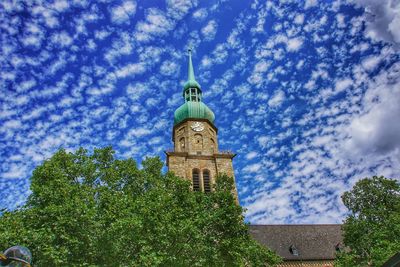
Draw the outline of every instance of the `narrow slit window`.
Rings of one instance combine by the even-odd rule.
[[[183,151],[185,150],[185,139],[183,136],[182,139],[181,137],[179,141],[180,145],[180,150]]]
[[[186,101],[190,101],[190,92],[188,91],[185,92],[185,97]]]
[[[203,173],[203,178],[204,188],[204,192],[209,193],[207,192],[211,192],[210,176],[210,172],[208,170],[204,170]]]
[[[191,91],[191,99],[192,101],[196,101],[197,99],[196,89],[192,88]]]
[[[193,191],[200,191],[200,183],[199,170],[195,169],[194,169],[192,173],[192,174]]]

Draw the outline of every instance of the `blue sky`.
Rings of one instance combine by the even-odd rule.
[[[190,1],[182,0],[152,1],[13,1],[3,0],[0,4],[1,51],[0,56],[0,208],[11,209],[23,204],[29,192],[29,180],[32,170],[61,147],[72,151],[81,146],[89,149],[112,145],[119,158],[134,157],[139,163],[146,156],[160,156],[165,160],[163,151],[172,147],[171,136],[174,110],[183,103],[181,92],[187,73],[187,48],[192,45],[196,77],[203,90],[203,101],[215,112],[221,150],[235,151],[234,167],[240,202],[247,210],[246,219],[252,223],[340,223],[346,212],[339,195],[351,188],[358,179],[374,175],[383,175],[393,178],[400,178],[400,4],[390,0],[348,1]]]

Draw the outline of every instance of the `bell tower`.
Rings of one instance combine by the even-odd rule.
[[[182,95],[185,102],[175,111],[174,118],[174,124],[172,134],[172,140],[174,144],[173,151],[166,151],[167,159],[167,168],[178,176],[191,181],[193,190],[207,192],[211,191],[216,178],[220,174],[226,174],[234,178],[232,159],[236,156],[233,153],[220,151],[218,145],[218,130],[214,123],[215,115],[207,105],[202,102],[202,90],[195,78],[191,55],[191,51],[189,48],[188,79],[184,86]],[[234,193],[237,199],[236,189]]]

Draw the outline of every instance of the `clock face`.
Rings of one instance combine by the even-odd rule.
[[[191,126],[191,127],[193,131],[200,132],[204,130],[204,126],[203,123],[199,122],[194,122]]]

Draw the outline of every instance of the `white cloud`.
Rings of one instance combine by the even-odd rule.
[[[307,9],[315,6],[318,5],[318,0],[306,0],[305,5],[305,9]]]
[[[297,51],[302,47],[303,43],[303,39],[299,38],[291,38],[293,39],[289,39],[287,43],[287,47],[288,51],[293,52]]]
[[[141,137],[151,134],[151,131],[149,129],[142,127],[138,127],[140,128],[136,128],[129,131],[128,136]]]
[[[345,79],[341,79],[337,81],[336,80],[335,87],[335,92],[338,93],[343,91],[349,87],[353,84],[353,80],[349,78],[343,78]]]
[[[368,36],[375,40],[388,42],[393,43],[399,48],[400,46],[400,2],[391,0],[371,0],[367,1],[359,0],[352,0],[353,3],[364,8],[367,14],[366,26],[367,26],[365,30],[367,35]]]
[[[59,12],[63,12],[67,10],[69,7],[69,3],[65,0],[57,0],[53,2],[52,7],[53,8]]]
[[[303,60],[299,60],[297,64],[296,65],[296,69],[299,70],[304,66],[305,61]]]
[[[167,34],[171,30],[175,27],[175,22],[168,18],[164,12],[156,8],[151,8],[146,11],[145,21],[141,21],[136,24],[136,31],[134,34],[138,41],[148,41],[156,36],[162,36]]]
[[[209,41],[213,40],[215,37],[217,30],[217,26],[218,26],[215,20],[212,20],[208,22],[208,24],[204,27],[203,27],[201,31],[203,35],[204,39],[204,40]]]
[[[268,104],[271,108],[275,108],[280,106],[282,104],[285,99],[285,95],[284,91],[281,90],[277,90],[274,95],[269,99]]]
[[[258,62],[257,62],[255,66],[254,67],[254,72],[266,72],[270,66],[271,64],[271,62],[270,61],[262,60]]]
[[[273,37],[269,39],[265,46],[266,49],[271,49],[278,44],[282,43],[286,45],[286,47],[287,51],[291,52],[295,52],[299,50],[302,46],[304,41],[303,38],[299,37],[288,38],[286,35],[282,34],[278,34],[273,36]],[[276,51],[275,54],[277,54]]]
[[[352,154],[356,152],[358,156],[373,155],[387,155],[394,153],[400,156],[400,122],[399,124],[400,112],[400,76],[397,71],[395,66],[390,73],[382,73],[377,77],[376,82],[370,82],[368,90],[362,102],[365,112],[359,116],[355,116],[350,125],[348,132],[350,138],[347,142],[348,149]],[[397,69],[400,69],[400,65],[398,65]],[[400,165],[400,157],[398,159]]]
[[[295,23],[300,25],[304,23],[304,14],[297,14],[294,20]]]
[[[252,151],[248,153],[245,155],[245,158],[248,160],[250,160],[258,156],[258,153],[256,151]]]
[[[346,27],[345,20],[345,16],[342,14],[337,14],[336,17],[337,23],[339,28],[344,28]]]
[[[124,78],[128,76],[132,76],[137,74],[141,74],[145,72],[146,70],[146,66],[142,63],[131,63],[133,64],[129,64],[115,71],[116,76],[120,78]]]
[[[180,73],[179,72],[180,67],[176,62],[168,60],[166,61],[165,61],[161,64],[160,71],[163,75],[170,76],[176,76]]]
[[[52,42],[56,44],[58,46],[63,47],[67,47],[71,45],[73,41],[73,40],[69,34],[65,31],[61,31],[63,32],[53,34],[51,37]]]
[[[264,148],[268,145],[268,142],[270,138],[267,136],[261,136],[257,138],[257,140],[260,146]]]
[[[255,173],[259,171],[261,169],[262,165],[263,164],[257,163],[249,165],[248,165],[243,168],[243,172],[246,173]]]
[[[190,10],[197,5],[197,1],[185,0],[168,0],[166,1],[167,5],[167,10],[168,16],[169,16],[177,20],[179,20],[189,13]]]
[[[24,166],[21,164],[17,164],[13,163],[15,164],[10,164],[9,169],[0,175],[4,178],[7,179],[11,179],[24,178],[26,174],[27,170],[26,166]]]
[[[25,92],[29,90],[37,84],[36,80],[32,79],[31,79],[29,80],[28,80],[21,82],[19,86],[18,87],[18,92]]]
[[[357,44],[351,48],[350,52],[352,53],[359,52],[363,52],[369,49],[370,47],[370,45],[369,44],[365,42],[360,42],[362,43]]]
[[[196,10],[193,14],[193,18],[195,18],[197,20],[201,21],[205,19],[208,15],[208,13],[206,9],[204,8],[203,8]]]
[[[369,56],[363,60],[361,64],[365,70],[370,71],[375,69],[381,61],[381,57],[379,56]]]
[[[135,15],[137,6],[136,2],[130,1],[126,1],[121,4],[122,5],[116,6],[111,8],[111,19],[113,23],[120,24],[125,23],[130,21],[131,18]]]
[[[0,128],[5,129],[17,129],[21,127],[22,125],[20,121],[16,120],[11,120],[4,122],[2,127]]]
[[[149,85],[145,83],[132,83],[134,84],[129,84],[126,89],[128,97],[133,100],[137,100],[142,97],[145,93],[149,91]]]

